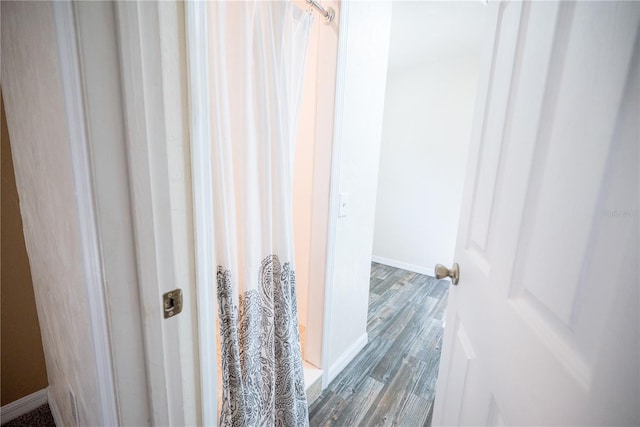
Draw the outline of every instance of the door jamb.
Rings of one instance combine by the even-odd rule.
[[[177,319],[163,319],[162,295],[175,287],[175,265],[172,230],[166,129],[165,124],[163,87],[161,34],[158,3],[117,2],[115,6],[117,32],[119,43],[120,64],[127,150],[138,282],[141,304],[149,399],[152,425],[184,425],[182,378],[180,367],[180,348],[174,344],[178,341],[179,329]]]
[[[345,74],[347,66],[349,11],[351,6],[349,1],[341,1],[340,6],[337,59],[336,68],[336,81],[334,111],[334,125],[331,163],[329,201],[329,209],[327,229],[326,267],[325,272],[322,341],[322,390],[326,389],[333,378],[330,377],[330,354],[331,310],[333,298],[333,287],[334,279],[338,213],[339,209],[340,177],[340,169],[342,149],[344,141],[342,137],[345,91]]]

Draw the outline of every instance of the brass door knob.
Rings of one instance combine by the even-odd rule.
[[[446,277],[451,278],[452,285],[456,285],[459,283],[460,273],[460,269],[458,263],[454,263],[452,268],[450,269],[441,264],[436,265],[434,270],[436,279],[442,279]]]

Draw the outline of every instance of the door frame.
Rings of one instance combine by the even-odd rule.
[[[89,311],[90,327],[93,337],[92,344],[98,385],[101,416],[104,425],[119,425],[119,411],[117,400],[111,340],[106,302],[108,295],[103,270],[101,247],[96,212],[92,168],[89,153],[88,131],[86,125],[86,112],[85,97],[77,41],[77,26],[72,3],[62,2],[54,2],[52,6],[60,68],[61,83],[65,108],[66,124],[68,128],[73,180],[76,192],[76,201],[78,213],[79,233],[81,238],[82,258]],[[49,391],[49,400],[54,418],[60,423],[61,417],[57,403]]]
[[[347,29],[349,24],[349,11],[351,6],[349,1],[341,1],[338,15],[339,25],[335,88],[333,140],[331,154],[330,186],[328,204],[329,208],[327,228],[326,260],[323,295],[324,311],[323,312],[321,337],[322,387],[323,391],[337,375],[336,369],[329,364],[330,356],[330,339],[333,299],[333,289],[335,266],[335,259],[340,190],[340,171],[342,147],[344,143],[342,136],[345,92],[345,79],[348,49]],[[320,295],[314,295],[315,299]]]
[[[89,343],[98,393],[96,400],[98,407],[86,409],[98,411],[102,425],[116,426],[123,423],[117,384],[118,378],[114,355],[119,350],[113,339],[114,318],[110,318],[109,306],[117,303],[116,286],[107,282],[105,272],[104,249],[102,245],[101,226],[104,220],[99,214],[95,172],[91,154],[92,131],[89,121],[89,100],[94,96],[87,87],[86,65],[88,60],[83,54],[80,28],[85,24],[76,4],[69,2],[53,2],[51,7],[60,76],[59,85],[49,80],[48,91],[61,90],[64,107],[64,121],[68,130],[72,180],[74,185],[84,282],[87,300],[78,303],[88,305],[88,318],[92,339]],[[130,194],[135,210],[132,215],[136,221],[150,220],[142,215],[151,211],[153,221],[159,215],[158,211],[170,212],[156,192],[168,189],[164,182],[151,173],[149,165],[159,160],[151,155],[149,136],[139,130],[158,124],[158,118],[147,113],[159,105],[149,102],[148,86],[130,87],[136,83],[147,83],[160,72],[158,68],[152,68],[148,56],[143,60],[139,49],[144,38],[145,52],[152,46],[159,47],[158,28],[148,22],[155,15],[148,13],[140,14],[136,3],[116,5],[121,13],[114,29],[109,27],[110,35],[119,36],[122,62],[121,75],[125,95],[129,95],[123,102],[128,114],[120,119],[127,124],[127,145],[130,162],[127,169],[137,187]],[[149,382],[141,387],[149,391],[155,410],[149,422],[153,424],[184,424],[180,419],[182,407],[180,382],[177,387],[169,383],[165,371],[173,371],[180,359],[165,358],[162,364],[155,363],[165,352],[164,346],[171,343],[164,335],[155,341],[149,338],[164,332],[160,310],[161,299],[154,292],[158,289],[158,283],[141,274],[135,290],[143,296],[141,310],[146,321],[144,325],[124,315],[116,320],[118,327],[143,328],[146,339],[146,360]],[[138,222],[135,233],[138,273],[161,266],[155,253],[158,248],[158,233],[171,233],[154,223],[154,230],[142,229]],[[54,419],[62,426],[60,407],[53,394],[49,391],[49,401]],[[103,52],[98,52],[94,59],[109,60]],[[123,137],[116,132],[108,135],[116,140]],[[162,401],[162,391],[169,397]],[[147,7],[158,7],[150,2]],[[128,187],[119,190],[130,192]],[[156,388],[159,392],[151,394]]]
[[[138,280],[142,317],[148,392],[152,425],[185,425],[182,364],[194,362],[181,359],[179,320],[163,318],[162,302],[163,294],[175,288],[176,278],[172,220],[171,194],[167,149],[169,145],[165,121],[165,106],[166,100],[163,92],[162,43],[163,37],[175,37],[164,32],[160,20],[160,7],[157,3],[117,2],[115,6],[117,35],[119,39],[121,83],[132,212]],[[185,310],[190,302],[184,301]]]
[[[186,418],[184,383],[195,388],[195,406],[200,413],[199,384],[197,368],[194,379],[184,375],[184,367],[194,363],[178,344],[184,336],[177,319],[163,319],[162,294],[176,287],[176,257],[174,251],[171,199],[171,179],[168,166],[170,142],[166,122],[174,117],[165,117],[166,105],[172,101],[163,90],[163,71],[164,41],[181,43],[180,35],[172,32],[164,26],[167,15],[157,3],[122,2],[112,5],[115,19],[114,26],[104,30],[119,41],[115,60],[100,50],[91,60],[84,56],[80,29],[83,24],[90,25],[77,10],[77,5],[69,2],[53,2],[52,9],[61,84],[50,89],[62,91],[65,123],[68,128],[72,175],[78,214],[78,224],[86,289],[90,328],[93,339],[90,344],[99,394],[96,399],[98,407],[87,409],[100,411],[101,425],[115,426],[124,423],[119,402],[126,397],[118,394],[118,373],[114,353],[129,351],[117,345],[112,333],[114,327],[140,328],[144,339],[144,360],[147,382],[139,386],[146,390],[152,415],[146,421],[151,425],[185,425]],[[92,131],[89,121],[89,100],[97,96],[87,86],[86,64],[90,61],[107,61],[118,68],[116,78],[123,115],[118,118],[124,128],[124,136],[115,131],[107,135],[125,146],[127,158],[126,171],[129,185],[118,189],[129,194],[132,210],[121,214],[132,216],[137,276],[136,292],[140,295],[141,322],[133,316],[129,318],[125,308],[115,311],[121,314],[116,321],[108,307],[118,304],[117,284],[107,283],[104,257],[116,257],[120,254],[107,254],[102,246],[101,225],[108,229],[110,223],[99,215],[96,179],[91,154]],[[60,425],[61,418],[58,406],[49,392],[53,416]],[[193,304],[186,298],[182,316],[191,315],[185,312],[193,309]],[[195,424],[200,425],[199,415],[195,415]],[[114,174],[122,173],[119,168]]]

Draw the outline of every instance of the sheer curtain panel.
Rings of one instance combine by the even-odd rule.
[[[223,388],[220,425],[249,426],[308,426],[308,414],[304,385],[296,303],[296,286],[294,268],[292,189],[294,150],[304,74],[305,58],[312,17],[289,1],[223,1],[209,3],[208,39],[210,72],[212,179],[214,214],[213,221],[221,343]]]

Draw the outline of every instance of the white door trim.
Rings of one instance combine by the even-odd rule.
[[[184,419],[181,369],[177,369],[180,365],[180,350],[177,345],[179,332],[177,319],[163,319],[162,294],[175,288],[175,278],[167,146],[162,85],[161,37],[158,4],[150,2],[117,2],[116,9],[121,68],[122,92],[126,126],[127,149],[130,177],[135,246],[144,335],[147,373],[152,425],[184,425]]]
[[[192,177],[194,213],[194,236],[196,248],[196,279],[201,381],[202,421],[205,426],[216,426],[218,410],[216,328],[216,289],[213,280],[215,273],[213,262],[213,217],[211,148],[209,143],[211,136],[209,90],[208,78],[209,74],[208,59],[207,2],[187,2],[185,5],[188,61],[191,151]]]
[[[93,190],[93,181],[87,136],[86,117],[79,60],[79,53],[76,41],[76,29],[73,4],[68,2],[55,2],[53,7],[60,68],[68,131],[77,209],[83,255],[83,267],[86,280],[85,284],[89,308],[90,324],[93,340],[92,344],[94,353],[102,421],[104,425],[119,425],[119,417],[116,399],[113,365],[102,266],[102,262]]]
[[[330,349],[331,317],[335,264],[336,236],[339,206],[341,153],[343,144],[342,136],[345,90],[345,74],[347,66],[348,42],[348,30],[350,2],[346,1],[340,3],[338,47],[336,73],[336,89],[334,113],[334,130],[331,163],[329,210],[327,232],[327,244],[324,299],[321,368],[323,369],[322,388],[326,388],[335,375],[335,368],[332,377],[329,363]]]
[[[385,265],[405,270],[428,276],[435,277],[434,268],[421,266],[418,265],[379,256],[373,255],[372,258],[372,262],[374,262]]]

